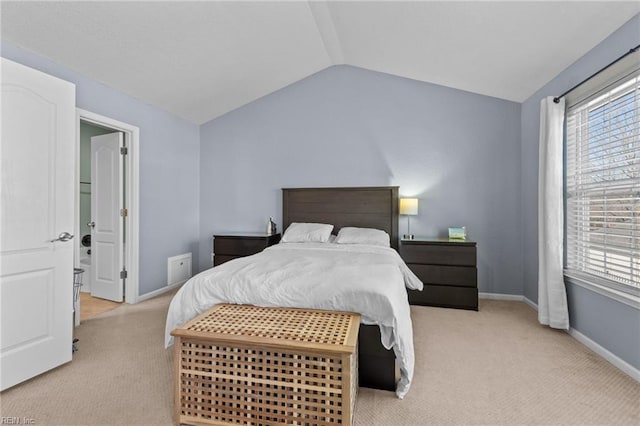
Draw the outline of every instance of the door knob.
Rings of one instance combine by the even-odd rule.
[[[55,242],[59,241],[64,242],[71,240],[74,236],[71,234],[67,232],[63,232],[59,234],[58,238],[49,241],[51,242]]]
[[[95,227],[95,222],[93,221],[91,221],[87,223],[87,225],[88,227],[93,228]]]

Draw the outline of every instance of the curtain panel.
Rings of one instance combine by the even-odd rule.
[[[553,96],[541,100],[539,155],[538,215],[538,251],[539,259],[538,282],[538,318],[540,323],[558,329],[569,329],[569,321],[566,292],[563,273],[564,231],[563,221],[564,213],[563,186],[563,130],[565,107],[565,102],[563,97],[558,104],[553,102]]]

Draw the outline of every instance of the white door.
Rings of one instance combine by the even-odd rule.
[[[74,227],[75,121],[75,85],[8,60],[1,58],[1,182],[0,293],[0,391],[72,360],[73,245],[69,240]]]
[[[123,164],[123,157],[120,150],[123,145],[123,133],[119,132],[91,137],[91,212],[93,225],[92,230],[92,275],[91,292],[92,296],[119,302],[123,302],[123,280],[119,274],[123,269],[123,220],[121,214],[123,206],[123,188],[122,184]]]

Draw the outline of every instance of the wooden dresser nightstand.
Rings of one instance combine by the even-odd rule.
[[[476,254],[476,242],[465,240],[455,240],[432,238],[419,238],[411,240],[401,239],[400,250],[400,255],[408,266],[424,283],[424,291],[408,290],[410,304],[478,310],[478,300]]]
[[[218,234],[213,236],[213,240],[214,266],[217,266],[228,261],[236,258],[248,256],[260,252],[266,248],[279,242],[282,234],[268,235],[264,233],[226,233],[224,234]]]

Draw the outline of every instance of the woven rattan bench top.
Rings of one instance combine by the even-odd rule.
[[[317,349],[323,351],[352,353],[355,349],[360,319],[360,315],[356,313],[306,309],[288,308],[260,307],[248,305],[219,304],[183,326],[173,331],[172,335],[184,338],[194,338],[207,341],[211,340],[242,343],[261,344],[272,347]]]

